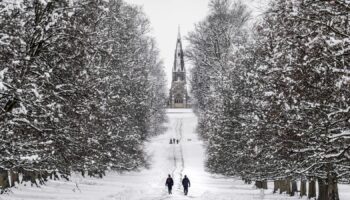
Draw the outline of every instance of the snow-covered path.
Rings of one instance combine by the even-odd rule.
[[[245,185],[242,181],[234,179],[210,174],[204,170],[204,150],[203,143],[199,141],[195,131],[197,119],[190,109],[177,109],[175,110],[168,110],[169,121],[167,125],[168,129],[165,134],[155,137],[147,146],[147,150],[150,156],[152,166],[148,169],[122,174],[110,173],[102,179],[88,178],[83,178],[77,175],[72,177],[72,181],[68,182],[63,180],[59,181],[51,181],[39,188],[21,185],[14,189],[8,194],[0,195],[0,200],[4,199],[15,200],[26,199],[35,200],[39,199],[96,200],[160,200],[164,199],[181,200],[186,199],[209,200],[226,200],[283,199],[300,199],[298,198],[292,198],[285,195],[273,195],[271,189],[263,192],[254,188],[252,185]],[[184,196],[180,182],[181,177],[186,174],[191,181],[191,186],[189,190],[189,196]],[[175,183],[172,195],[168,195],[165,185],[165,180],[168,174],[172,174],[174,178]],[[179,144],[169,144],[170,137],[180,139]],[[348,186],[341,186],[340,189],[344,189],[350,192]],[[345,197],[340,199],[345,199],[350,194],[344,193]]]

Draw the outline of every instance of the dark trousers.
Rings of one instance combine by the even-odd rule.
[[[184,186],[184,194],[187,195],[188,191],[188,186]]]
[[[172,194],[172,186],[168,186],[168,193],[171,194]]]

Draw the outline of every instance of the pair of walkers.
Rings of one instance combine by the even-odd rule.
[[[188,189],[190,186],[190,181],[186,175],[185,175],[183,179],[182,178],[182,183],[184,190],[184,194],[187,195],[188,193]],[[168,193],[171,194],[172,194],[172,187],[174,184],[174,182],[170,174],[169,174],[165,184],[168,188]]]

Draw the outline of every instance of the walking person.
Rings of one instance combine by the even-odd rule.
[[[168,188],[168,193],[171,194],[172,194],[172,187],[174,184],[174,183],[173,179],[172,179],[170,174],[169,173],[167,180],[166,178],[166,183],[165,184]]]
[[[184,188],[184,194],[187,195],[188,193],[188,189],[190,186],[190,181],[186,175],[185,175],[182,181],[182,184]]]

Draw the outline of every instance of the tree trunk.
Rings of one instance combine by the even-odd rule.
[[[316,186],[315,181],[314,179],[310,179],[309,182],[308,193],[308,197],[309,199],[317,197],[316,196]]]
[[[38,173],[34,171],[23,171],[23,175],[22,182],[27,182],[28,180],[31,184],[31,186],[36,185],[38,188],[39,186],[36,181],[38,178]]]
[[[298,192],[297,183],[295,180],[293,180],[291,185],[292,189],[291,187],[291,192],[290,196],[295,196],[295,193]]]
[[[16,181],[18,184],[19,182],[19,176],[18,172],[15,172],[11,170],[10,172],[11,182],[11,187],[15,186]]]
[[[329,174],[328,177],[328,199],[331,200],[339,200],[339,196],[337,182],[337,178],[335,174]]]
[[[32,171],[31,173],[30,171],[30,176],[31,186],[36,185],[38,188],[39,186],[36,180],[38,179],[38,173],[36,171]]]
[[[306,180],[303,180],[302,178],[300,185],[300,195],[301,197],[306,196]]]
[[[279,180],[274,180],[274,188],[273,193],[276,193],[280,188],[279,184]]]
[[[286,186],[286,180],[279,180],[280,190],[280,194],[281,194],[286,191],[287,191]]]
[[[56,171],[52,171],[49,175],[50,179],[53,180],[59,180],[59,176],[57,175]]]
[[[262,188],[264,189],[268,189],[267,180],[263,180],[262,183]]]
[[[318,200],[328,200],[328,186],[326,180],[319,178],[318,179],[318,183],[319,189]]]
[[[258,189],[264,188],[263,187],[262,181],[257,181],[256,180],[255,185]]]
[[[45,171],[39,171],[38,176],[39,182],[41,185],[45,184],[45,182],[49,179],[47,179],[49,175],[49,173],[48,172],[44,170]]]
[[[0,190],[3,190],[9,187],[10,187],[8,176],[8,172],[6,171],[2,171],[1,169],[0,174]]]
[[[290,195],[292,190],[291,189],[291,179],[288,177],[286,180],[286,194],[289,194]]]

